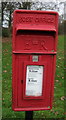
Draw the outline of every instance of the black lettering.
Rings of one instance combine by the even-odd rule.
[[[37,82],[37,80],[31,80],[31,82]]]
[[[39,72],[37,71],[31,71],[34,72]]]

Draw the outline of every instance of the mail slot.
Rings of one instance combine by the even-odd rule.
[[[50,110],[52,107],[52,103],[54,91],[54,81],[56,62],[57,45],[58,31],[58,16],[57,12],[45,11],[40,11],[22,10],[17,10],[15,11],[14,12],[13,23],[13,27],[12,52],[12,93],[12,107],[14,111],[24,111],[43,110]]]

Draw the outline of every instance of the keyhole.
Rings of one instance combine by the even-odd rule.
[[[22,85],[23,84],[23,80],[21,80]]]
[[[30,78],[29,81],[30,83]]]

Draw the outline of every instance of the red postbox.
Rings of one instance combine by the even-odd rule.
[[[14,12],[13,23],[13,50],[12,48],[13,56],[12,58],[13,62],[12,72],[13,78],[12,84],[13,92],[13,99],[12,106],[14,111],[25,111],[42,110],[48,110],[52,108],[52,103],[54,87],[54,80],[56,61],[56,52],[58,33],[58,16],[57,12],[45,11],[40,11],[22,10],[17,10]]]

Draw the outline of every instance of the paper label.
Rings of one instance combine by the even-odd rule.
[[[27,66],[26,77],[26,96],[42,96],[42,89],[43,75],[43,66],[39,65],[29,65]]]

